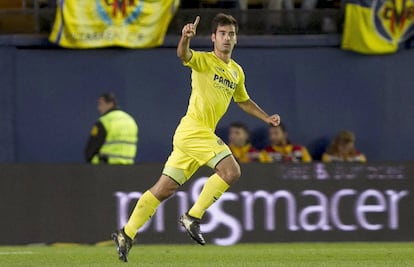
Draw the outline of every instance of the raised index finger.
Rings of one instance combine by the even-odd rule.
[[[196,28],[197,27],[200,20],[200,16],[197,16],[193,24],[194,28]]]

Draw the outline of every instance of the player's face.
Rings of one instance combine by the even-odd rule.
[[[244,130],[241,128],[234,127],[230,127],[229,132],[229,143],[234,145],[237,146],[242,146],[246,145],[248,138],[248,133]]]
[[[286,144],[287,138],[287,133],[286,133],[279,127],[273,127],[269,128],[269,138],[272,145],[281,146]]]
[[[237,42],[236,32],[235,27],[234,25],[219,25],[215,33],[212,34],[212,40],[214,44],[215,50],[218,50],[219,52],[227,54],[232,52],[234,46]]]
[[[112,107],[113,109],[113,104],[111,103],[104,102],[106,101],[101,97],[98,99],[98,104],[97,108],[98,110],[101,115],[105,113],[111,109]]]

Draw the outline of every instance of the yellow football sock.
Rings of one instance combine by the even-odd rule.
[[[203,188],[197,200],[189,211],[188,214],[193,217],[201,219],[207,209],[230,187],[219,175],[215,174],[208,179]]]
[[[148,189],[141,197],[137,203],[130,217],[128,223],[124,227],[124,232],[132,239],[134,239],[140,227],[141,227],[152,217],[161,201],[159,201]]]

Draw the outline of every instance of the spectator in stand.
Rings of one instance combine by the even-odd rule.
[[[229,132],[229,146],[233,154],[239,163],[243,163],[258,162],[259,152],[256,148],[255,149],[249,141],[249,132],[248,127],[244,124],[240,122],[235,122],[230,125]]]
[[[84,153],[86,161],[93,164],[122,164],[126,165],[133,164],[136,155],[138,136],[138,127],[134,119],[127,113],[119,109],[115,96],[110,93],[105,93],[98,98],[98,106],[97,108],[101,116],[93,126]]]
[[[337,134],[322,157],[322,161],[327,163],[330,162],[366,162],[366,158],[364,154],[360,153],[355,147],[355,136],[352,132],[347,130],[343,130]]]
[[[287,132],[284,124],[280,123],[279,126],[269,128],[269,135],[270,145],[261,151],[260,156],[260,162],[264,163],[281,162],[311,162],[312,159],[306,147],[297,144],[293,144],[289,141]]]

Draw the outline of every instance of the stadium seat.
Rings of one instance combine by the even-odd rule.
[[[23,8],[23,1],[21,0],[1,0],[0,3],[0,9],[18,9]]]
[[[35,32],[35,22],[34,15],[32,14],[26,14],[22,13],[20,14],[12,13],[10,14],[1,14],[0,17],[0,34],[23,33],[31,33]]]

